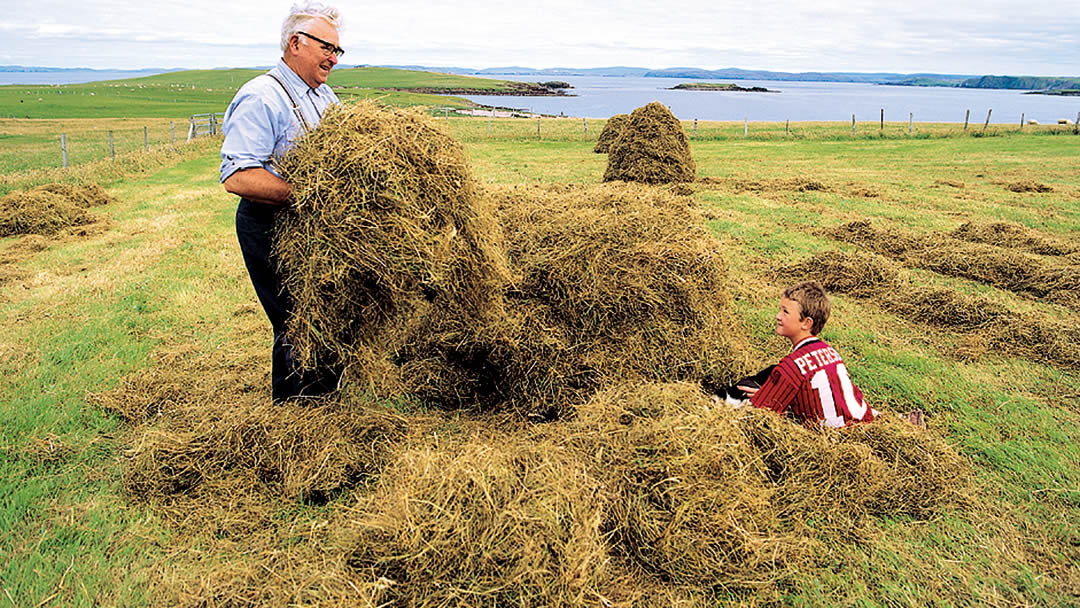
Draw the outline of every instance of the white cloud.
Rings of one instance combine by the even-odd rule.
[[[628,3],[611,0],[552,0],[542,3],[410,0],[376,3],[338,2],[346,22],[341,36],[348,63],[451,65],[482,67],[515,64],[535,67],[629,65],[652,67],[693,66],[707,68],[737,67],[791,71],[863,71],[997,73],[1080,76],[1080,4],[1045,0],[994,0],[950,2],[916,0],[898,4],[833,0],[811,3],[782,0],[739,2]],[[207,67],[264,65],[276,60],[278,31],[291,2],[197,0],[136,3],[105,0],[89,3],[68,0],[16,0],[0,16],[0,30],[7,41],[3,62],[61,67]]]

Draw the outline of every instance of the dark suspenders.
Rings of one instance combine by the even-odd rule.
[[[306,120],[297,102],[286,85],[276,76],[269,72],[265,74],[270,77],[279,84],[291,103],[294,114],[298,117],[303,127],[305,132],[310,131],[310,126]],[[319,110],[315,107],[317,115]]]

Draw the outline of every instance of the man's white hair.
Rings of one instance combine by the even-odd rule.
[[[337,30],[341,29],[340,11],[335,7],[325,5],[319,2],[306,2],[293,5],[282,26],[281,47],[283,52],[287,49],[290,39],[315,19],[323,19]]]

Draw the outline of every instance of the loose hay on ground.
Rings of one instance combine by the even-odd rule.
[[[608,164],[603,180],[607,182],[617,180],[653,184],[694,181],[696,166],[690,151],[689,141],[681,124],[668,108],[657,102],[651,102],[645,106],[635,109],[622,127],[618,136],[609,148]]]
[[[1064,256],[1080,251],[1080,246],[1068,240],[1051,236],[1019,224],[1007,222],[992,222],[984,223],[966,222],[949,234],[954,238],[962,240],[1024,250],[1033,253],[1045,255]]]
[[[878,306],[901,317],[935,327],[977,334],[972,341],[968,339],[960,351],[966,358],[986,353],[989,347],[1033,360],[1070,368],[1080,368],[1080,331],[1035,312],[1019,313],[1002,304],[983,297],[960,293],[951,289],[920,285],[900,275],[898,269],[880,256],[859,252],[845,252],[832,250],[818,253],[805,260],[787,265],[776,272],[787,281],[817,280],[829,291],[872,299]]]
[[[34,234],[47,235],[55,233],[64,228],[92,223],[95,219],[89,208],[109,203],[111,199],[101,187],[95,184],[83,185],[72,185],[56,183],[41,186],[25,191],[11,192],[0,198],[0,237],[22,234]]]
[[[826,235],[893,258],[906,264],[948,275],[978,280],[1002,289],[1030,295],[1076,308],[1080,305],[1080,269],[1074,265],[1051,265],[1033,256],[986,244],[963,241],[938,234],[918,235],[892,228],[879,228],[864,220],[847,223],[824,231]]]

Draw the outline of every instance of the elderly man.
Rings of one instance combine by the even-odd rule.
[[[290,203],[291,197],[290,185],[281,178],[274,166],[275,158],[288,150],[302,133],[317,126],[326,108],[340,101],[325,82],[343,51],[339,45],[339,11],[315,2],[294,6],[283,24],[281,42],[283,56],[270,71],[251,80],[241,87],[226,112],[223,124],[224,140],[221,151],[220,179],[227,191],[240,197],[236,218],[237,234],[244,261],[256,292],[273,328],[272,372],[272,398],[276,404],[300,396],[324,394],[337,388],[339,373],[335,370],[300,370],[296,365],[284,329],[291,307],[291,298],[283,288],[270,248],[276,213]]]

